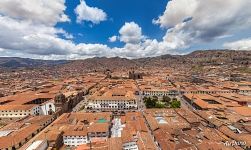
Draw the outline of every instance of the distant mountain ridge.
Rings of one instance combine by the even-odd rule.
[[[227,64],[231,63],[238,64],[251,64],[251,51],[219,50],[200,50],[192,52],[186,55],[170,55],[170,54],[154,57],[141,58],[135,59],[131,59],[116,57],[109,58],[103,57],[98,57],[90,58],[82,60],[41,60],[25,58],[9,57],[0,57],[0,67],[5,68],[15,68],[26,67],[33,68],[31,67],[49,66],[53,66],[57,65],[64,69],[71,70],[69,69],[81,70],[85,69],[86,70],[112,69],[125,69],[143,67],[154,67],[152,66],[162,67],[178,65],[191,65],[195,64],[196,65],[201,64],[199,65],[216,64]]]
[[[62,66],[65,68],[71,68],[73,67],[77,70],[97,70],[112,69],[110,70],[117,69],[122,69],[139,68],[163,67],[169,67],[167,66],[176,67],[190,67],[193,65],[207,65],[234,64],[238,65],[239,64],[247,64],[245,65],[251,64],[251,51],[245,51],[223,50],[208,50],[202,51],[195,51],[189,54],[185,55],[171,55],[169,54],[155,57],[151,57],[134,59],[129,59],[117,57],[108,58],[104,57],[99,57],[91,58],[83,60],[75,60]]]
[[[45,60],[33,59],[27,58],[11,57],[0,57],[0,67],[5,68],[9,68],[13,69],[18,68],[31,68],[41,66],[51,66],[60,65],[64,64],[68,62],[67,60]]]

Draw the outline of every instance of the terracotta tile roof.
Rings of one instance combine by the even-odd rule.
[[[82,125],[73,125],[75,126],[71,125],[73,126],[69,126],[69,129],[64,131],[64,134],[62,135],[67,136],[87,136],[87,128]]]
[[[144,116],[145,116],[147,121],[149,125],[151,130],[153,131],[159,128],[159,126],[156,120],[155,121],[155,117],[154,119],[150,114],[144,114]]]
[[[173,138],[169,133],[164,131],[165,130],[159,129],[155,131],[154,130],[153,134],[156,140],[159,144],[160,148],[164,150],[170,150],[168,149],[172,150],[175,149],[175,145],[176,145]]]
[[[86,144],[81,144],[83,145],[79,145],[76,149],[77,150],[90,150],[90,148],[91,150],[90,145]]]
[[[14,146],[12,145],[17,145],[26,138],[27,138],[33,134],[31,133],[35,133],[37,130],[41,129],[41,126],[35,124],[31,124],[26,127],[24,127],[13,133],[9,135],[4,137],[0,137],[0,149],[4,149],[10,147]]]
[[[251,108],[249,107],[232,107],[234,108],[230,108],[230,109],[243,116],[247,117],[251,117]]]
[[[108,132],[109,130],[109,123],[95,123],[91,124],[87,130],[89,131],[87,132]]]
[[[35,104],[30,104],[32,105],[0,105],[0,111],[13,110],[29,110],[36,106]]]
[[[137,143],[138,146],[140,150],[156,150],[157,148],[155,145],[155,144],[150,134],[146,132],[139,132],[139,137]]]
[[[9,96],[0,98],[0,102],[8,101],[12,101],[6,104],[10,105],[21,105],[36,99],[43,98],[49,99],[53,99],[55,96],[55,94],[47,93],[37,93],[32,91],[28,91],[28,92],[21,93],[14,95]]]
[[[127,90],[127,89],[123,87],[124,88],[116,88],[116,91],[115,89],[103,88],[100,90],[96,92],[91,96],[88,98],[91,100],[124,100],[126,101],[135,100],[136,98],[134,94],[135,91],[133,90]]]
[[[246,142],[246,146],[251,146],[251,135],[249,134],[243,133],[237,134],[231,130],[226,126],[221,126],[219,129],[219,130],[229,137],[237,141],[244,141]]]
[[[122,149],[122,139],[118,137],[114,138],[109,138],[108,140],[109,146],[109,150],[117,150]]]

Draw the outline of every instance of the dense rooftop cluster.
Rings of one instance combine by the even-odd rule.
[[[246,72],[237,72],[232,60],[227,64],[215,60],[215,63],[207,63],[202,60],[197,66],[195,62],[190,65],[165,65],[161,64],[166,58],[154,59],[149,60],[139,59],[137,63],[147,62],[145,66],[135,66],[135,60],[130,61],[130,69],[124,63],[117,63],[123,66],[107,68],[103,65],[99,64],[97,69],[91,61],[104,60],[106,66],[121,60],[117,57],[112,63],[106,62],[110,59],[100,58],[95,58],[86,64],[94,67],[87,70],[80,70],[79,66],[73,67],[69,63],[59,67],[49,67],[33,69],[21,69],[0,71],[0,144],[0,149],[12,150],[19,149],[29,150],[40,149],[103,150],[155,150],[159,149],[182,150],[189,149],[194,150],[217,149],[248,149],[251,145],[251,88],[250,75]],[[180,56],[175,56],[170,59],[182,60]],[[154,67],[149,66],[151,61],[158,65]],[[155,104],[148,107],[148,100]],[[196,55],[196,60],[205,56]],[[179,102],[174,108],[173,102]],[[82,61],[75,61],[76,65]],[[195,60],[189,56],[191,61]],[[123,62],[128,61],[123,58]],[[241,65],[237,62],[236,66]],[[234,74],[230,73],[233,69]]]

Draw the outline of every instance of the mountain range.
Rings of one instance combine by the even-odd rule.
[[[65,60],[45,60],[33,59],[27,58],[11,57],[0,57],[0,68],[9,68],[13,69],[20,68],[29,68],[45,66],[53,66],[67,63],[69,61]]]
[[[131,59],[116,57],[109,58],[103,57],[97,57],[80,60],[42,60],[25,58],[11,57],[0,57],[0,68],[8,68],[12,69],[21,68],[27,68],[42,67],[59,66],[66,69],[72,68],[77,69],[103,69],[107,68],[111,69],[122,68],[129,69],[127,68],[144,67],[150,67],[155,66],[162,67],[182,65],[207,65],[211,64],[216,65],[222,64],[251,65],[251,51],[223,50],[199,50],[193,52],[186,55],[168,55],[170,54],[154,57],[141,58],[135,59]]]

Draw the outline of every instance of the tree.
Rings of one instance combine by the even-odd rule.
[[[155,105],[155,108],[165,108],[165,105],[163,103],[159,102],[158,101]]]
[[[171,98],[167,96],[164,95],[162,101],[168,103],[171,101]]]
[[[166,103],[158,101],[158,97],[156,96],[152,96],[154,97],[145,97],[143,98],[146,108],[165,108],[166,107]]]
[[[145,104],[147,108],[151,108],[155,106],[155,104],[153,100],[149,97],[146,97],[144,103],[145,101]]]
[[[148,97],[146,97],[146,99],[144,101],[147,108],[151,108],[151,99]]]
[[[170,103],[171,108],[180,108],[181,104],[180,101],[176,100],[172,100],[171,105]]]
[[[145,97],[143,99],[145,104],[147,108],[154,108],[158,100],[155,99],[157,98]]]
[[[146,101],[148,98],[149,97],[144,97],[143,100],[145,103]]]
[[[152,99],[153,101],[157,102],[158,101],[158,97],[157,96],[153,96]]]

